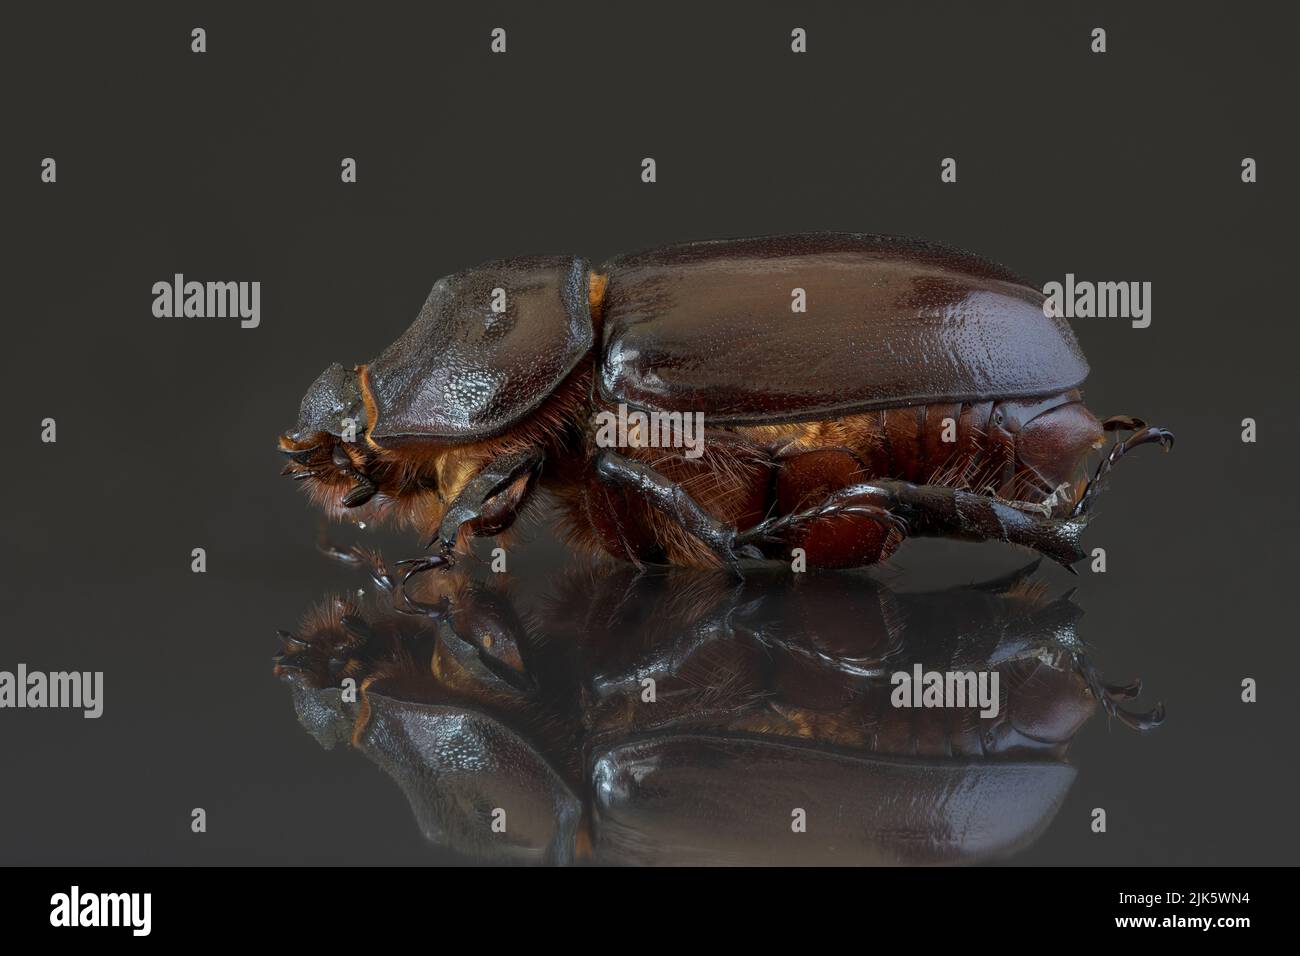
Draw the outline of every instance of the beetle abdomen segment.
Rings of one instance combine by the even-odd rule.
[[[991,424],[994,402],[971,403],[937,403],[885,409],[830,419],[794,423],[745,427],[736,430],[752,440],[781,449],[781,458],[786,461],[794,454],[817,449],[842,448],[854,454],[862,466],[854,481],[884,478],[967,487],[985,487],[1014,453],[1014,438]]]
[[[652,409],[703,412],[715,426],[828,418],[870,409],[1044,395],[1076,387],[1089,371],[1067,322],[1044,314],[1042,294],[993,263],[945,247],[874,236],[832,234],[688,244],[617,259],[608,264],[599,383],[603,398]],[[806,311],[792,310],[801,289]]]
[[[369,364],[365,384],[374,415],[369,436],[375,442],[405,438],[453,442],[475,441],[502,433],[538,407],[592,349],[593,333],[589,301],[590,268],[585,260],[572,257],[541,257],[497,261],[438,280],[418,316],[404,334]]]

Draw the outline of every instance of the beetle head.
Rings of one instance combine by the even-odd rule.
[[[433,478],[414,474],[398,460],[385,456],[365,440],[367,415],[359,381],[360,368],[347,368],[335,362],[318,377],[302,399],[297,425],[279,438],[279,450],[290,460],[282,473],[304,483],[310,495],[332,517],[364,517],[377,520],[387,504],[400,497],[428,490]]]
[[[301,402],[297,424],[284,437],[289,443],[306,447],[321,433],[355,443],[366,428],[366,413],[359,382],[358,368],[347,368],[336,362],[327,367],[310,386]]]

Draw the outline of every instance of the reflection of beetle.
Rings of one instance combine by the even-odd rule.
[[[476,859],[551,862],[657,863],[972,862],[1004,857],[1032,841],[1056,814],[1076,776],[1066,757],[1073,737],[1098,709],[1140,730],[1161,723],[1163,707],[1141,715],[1120,708],[1141,686],[1108,687],[1088,662],[1073,632],[1081,611],[1066,598],[1052,600],[1022,574],[976,587],[906,594],[832,575],[753,575],[739,586],[723,575],[687,571],[564,575],[548,600],[518,608],[501,586],[470,581],[458,571],[417,580],[402,592],[379,563],[375,591],[329,602],[308,616],[298,634],[286,634],[276,670],[291,686],[300,722],[326,747],[349,741],[401,785],[428,840]],[[928,670],[996,672],[1000,678],[1000,712],[989,719],[968,708],[901,710],[891,705],[891,673],[920,663]],[[791,834],[791,807],[807,811],[808,833]],[[490,825],[498,809],[509,819],[503,833]],[[339,691],[346,677],[360,689],[351,699]]]
[[[408,573],[449,563],[471,536],[506,532],[539,485],[557,495],[572,541],[636,562],[711,566],[744,558],[786,558],[798,546],[811,566],[846,567],[881,561],[909,534],[999,540],[1030,546],[1067,565],[1083,556],[1078,541],[1098,479],[1127,449],[1152,440],[1169,447],[1172,435],[1127,416],[1099,422],[1082,403],[1078,389],[1089,369],[1067,324],[1044,309],[1044,296],[1003,268],[975,256],[927,243],[859,235],[810,235],[686,244],[616,259],[597,270],[572,257],[501,260],[439,280],[413,325],[376,359],[351,371],[335,363],[308,390],[296,429],[280,438],[289,474],[304,479],[327,512],[372,520],[388,516],[434,534],[435,553],[408,565]],[[602,447],[595,416],[622,409],[646,415],[620,448]],[[1084,459],[1115,428],[1135,433],[1113,447],[1091,482],[1082,475]],[[679,446],[702,415],[703,452],[695,457]],[[792,294],[807,303],[805,312],[792,311]]]

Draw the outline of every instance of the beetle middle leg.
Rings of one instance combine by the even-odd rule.
[[[648,464],[607,449],[596,460],[596,476],[606,484],[636,492],[653,508],[670,518],[684,530],[703,543],[720,559],[734,569],[741,557],[762,557],[756,552],[739,555],[735,549],[737,528],[716,518],[693,498],[680,484],[664,475]]]

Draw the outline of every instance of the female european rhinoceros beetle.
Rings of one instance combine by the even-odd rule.
[[[1143,713],[1123,706],[1141,693],[1141,681],[1109,685],[1089,659],[1075,629],[1083,610],[1032,581],[1034,564],[997,580],[950,590],[899,593],[870,581],[845,582],[833,574],[754,573],[738,583],[723,575],[684,569],[653,575],[574,563],[554,574],[541,601],[515,596],[499,574],[478,582],[459,569],[414,580],[401,592],[380,555],[355,549],[335,554],[368,569],[374,584],[328,600],[309,611],[295,634],[283,630],[274,672],[290,686],[299,721],[326,749],[350,742],[401,786],[427,840],[478,862],[638,864],[919,864],[983,862],[1006,857],[1039,837],[1065,801],[1077,774],[1067,757],[1076,733],[1099,711],[1141,732],[1162,724],[1163,705]],[[998,712],[990,717],[971,707],[897,707],[895,675],[918,666],[933,672],[995,675]],[[812,824],[803,834],[791,831],[791,810],[798,807]]]
[[[816,234],[683,244],[614,259],[597,270],[573,256],[495,261],[439,280],[409,330],[371,362],[349,370],[335,363],[308,389],[296,428],[279,439],[288,467],[333,517],[390,518],[432,534],[429,555],[406,563],[406,575],[450,563],[472,536],[505,533],[540,486],[554,494],[573,543],[638,563],[709,566],[802,553],[808,566],[851,567],[883,560],[908,536],[944,536],[1025,544],[1068,566],[1083,556],[1079,541],[1098,482],[1125,451],[1149,441],[1172,445],[1171,433],[1126,416],[1099,421],[1081,402],[1079,388],[1089,368],[1067,323],[1044,308],[1044,295],[998,264],[932,243],[868,235]],[[1112,429],[1134,433],[1114,445],[1090,480],[1083,473],[1086,457]]]

